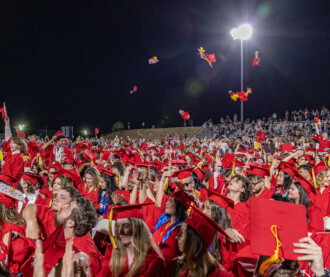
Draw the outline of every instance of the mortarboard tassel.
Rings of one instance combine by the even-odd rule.
[[[113,208],[111,208],[111,210],[109,220],[109,233],[111,241],[113,245],[113,247],[117,249],[118,248],[116,244],[115,239],[112,232],[112,222],[113,212]]]
[[[0,161],[3,160],[3,153],[0,149]]]
[[[163,187],[163,191],[167,191],[169,183],[169,179],[167,177],[166,179]]]
[[[313,183],[315,187],[316,189],[317,187],[316,180],[315,179],[315,175],[313,167],[312,169],[312,173]]]
[[[195,204],[192,200],[188,209],[187,210],[187,214],[189,218],[192,208],[192,206]]]
[[[272,225],[271,227],[271,231],[276,241],[276,248],[273,255],[267,259],[260,265],[259,272],[263,276],[265,272],[270,265],[281,262],[278,255],[279,251],[279,249],[282,245],[278,237],[277,230],[277,225]]]
[[[232,175],[233,176],[235,176],[235,162],[233,162]]]

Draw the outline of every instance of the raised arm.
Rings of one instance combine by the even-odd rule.
[[[9,117],[8,117],[4,119],[5,123],[5,140],[8,141],[12,136],[10,125]]]

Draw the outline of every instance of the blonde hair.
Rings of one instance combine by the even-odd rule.
[[[131,268],[125,276],[131,277],[139,273],[144,264],[147,253],[151,247],[162,257],[163,257],[161,252],[157,245],[153,242],[152,236],[148,228],[145,223],[142,219],[134,218],[127,218],[131,222],[133,234],[131,240],[131,242],[134,247],[134,259]],[[110,262],[110,270],[113,277],[119,277],[121,273],[125,263],[126,255],[126,248],[122,242],[118,238],[118,234],[116,234],[115,240],[118,248],[113,248],[112,252],[112,256]]]
[[[17,212],[16,210],[7,208],[1,201],[0,203],[0,230],[3,223],[6,222],[13,224],[18,225],[23,227],[25,225],[25,221],[22,215]]]
[[[60,179],[61,183],[60,181],[60,186],[61,188],[70,187],[74,187],[74,183],[72,179],[65,175],[59,175],[54,179],[56,180],[57,178]]]
[[[323,185],[325,176],[326,176],[329,170],[330,169],[328,169],[321,171],[317,176],[316,174],[316,178],[315,178],[318,189],[319,188]]]
[[[97,169],[92,168],[88,168],[85,173],[85,178],[87,174],[91,175],[92,179],[92,181],[94,188],[94,189],[92,190],[97,191],[99,187],[99,182],[100,174]],[[84,189],[88,188],[87,187],[87,184],[85,181]]]

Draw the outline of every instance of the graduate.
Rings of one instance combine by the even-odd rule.
[[[108,245],[104,258],[102,261],[102,268],[98,275],[99,277],[108,276],[120,277],[121,276],[142,276],[147,277],[158,276],[162,276],[164,265],[164,259],[160,250],[153,240],[150,232],[144,221],[144,217],[142,209],[143,204],[137,204],[133,205],[119,206],[112,208],[114,215],[113,219],[116,219],[115,228],[115,236],[111,235],[112,244]],[[110,215],[110,226],[112,221],[112,215]]]

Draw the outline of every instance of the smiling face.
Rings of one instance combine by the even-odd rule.
[[[61,188],[61,180],[60,178],[56,178],[55,180],[52,189],[53,187],[53,194],[55,194],[59,192]]]
[[[130,245],[132,241],[133,231],[132,224],[128,218],[125,218],[121,219],[117,219],[115,226],[115,229],[116,235],[120,240],[126,247]]]
[[[99,186],[100,184],[101,189],[106,189],[106,183],[103,177],[100,177],[99,182]]]
[[[13,141],[15,140],[11,140],[10,143],[10,149],[12,153],[18,150],[19,150],[19,145],[15,142]]]
[[[90,174],[86,174],[85,177],[85,182],[88,188],[89,186],[89,188],[92,187],[93,187],[93,179],[91,175]]]

